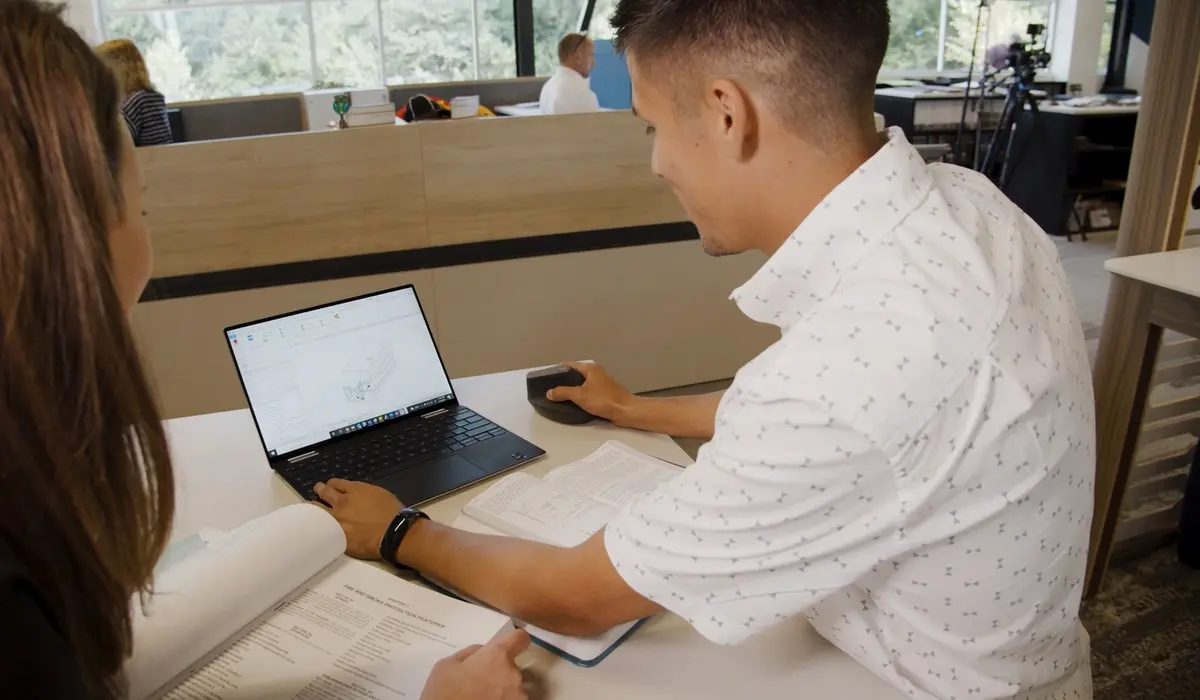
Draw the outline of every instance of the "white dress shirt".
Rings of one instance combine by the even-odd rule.
[[[981,175],[950,165],[927,166],[895,127],[881,150],[830,194],[733,298],[749,318],[781,327],[782,339],[740,370],[717,410],[715,437],[684,474],[628,508],[606,531],[606,547],[617,570],[637,592],[682,616],[711,641],[732,645],[793,615],[805,615],[822,635],[869,669],[914,698],[955,700],[1092,698],[1088,638],[1078,619],[1091,517],[1094,458],[1094,403],[1083,335],[1055,246],[1037,226]]]
[[[541,92],[540,103],[541,112],[545,115],[596,112],[601,110],[597,96],[590,88],[589,81],[573,69],[559,65],[554,75],[545,84]]]

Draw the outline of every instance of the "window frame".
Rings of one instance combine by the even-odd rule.
[[[1132,2],[1128,0],[1116,0],[1108,60],[1102,89],[1123,88],[1125,83],[1129,46],[1132,35]]]

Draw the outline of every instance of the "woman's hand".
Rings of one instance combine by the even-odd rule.
[[[515,630],[507,635],[498,638],[481,647],[469,647],[435,665],[420,700],[527,700],[527,695],[524,689],[524,679],[515,662],[516,657],[530,645],[529,635],[521,630]]]

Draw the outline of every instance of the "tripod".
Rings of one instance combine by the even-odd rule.
[[[1004,149],[998,177],[993,180],[1000,190],[1004,191],[1020,158],[1014,158],[1014,148],[1018,121],[1028,105],[1035,130],[1039,120],[1039,113],[1036,99],[1032,92],[1032,80],[1027,80],[1025,75],[1018,73],[1016,79],[1009,87],[1004,105],[987,151],[979,171],[991,177],[991,173],[995,172],[997,158],[1001,157],[999,146],[1001,135],[1007,132],[1006,144]]]

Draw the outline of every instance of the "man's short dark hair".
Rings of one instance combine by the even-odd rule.
[[[560,41],[558,47],[558,55],[560,63],[564,64],[584,45],[590,40],[586,35],[579,33],[571,33],[564,36]]]
[[[620,0],[612,19],[616,49],[629,52],[639,63],[664,63],[654,73],[687,71],[689,66],[697,66],[710,73],[759,83],[789,118],[810,120],[828,114],[840,119],[869,103],[888,44],[890,19],[886,0]]]

